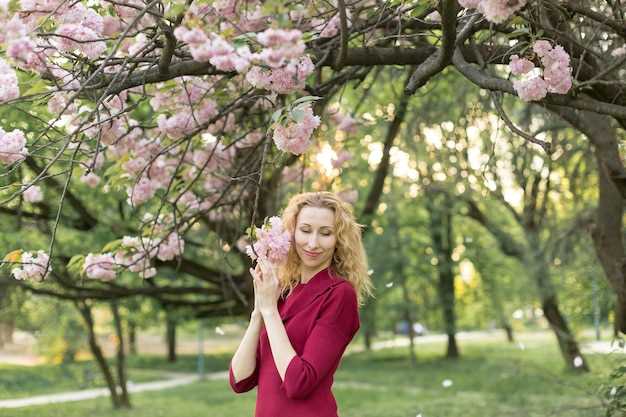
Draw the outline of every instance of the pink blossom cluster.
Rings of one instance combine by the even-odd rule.
[[[24,134],[21,130],[16,129],[10,132],[5,132],[0,126],[0,163],[9,164],[23,160],[28,154],[28,150],[26,147],[26,140]]]
[[[180,138],[193,132],[200,126],[212,120],[218,113],[218,108],[216,103],[210,99],[205,99],[202,103],[195,108],[189,108],[189,106],[179,106],[180,110],[170,117],[160,114],[157,118],[157,122],[160,132],[174,139]]]
[[[221,36],[214,34],[207,34],[199,28],[189,29],[183,26],[180,26],[175,29],[174,34],[178,40],[188,44],[193,59],[199,62],[204,62],[208,61],[218,69],[224,71],[236,71],[242,73],[246,71],[249,65],[250,50],[246,47],[236,49]]]
[[[270,218],[268,223],[264,224],[262,228],[256,228],[257,241],[252,246],[248,245],[245,251],[252,260],[267,260],[274,264],[278,264],[286,260],[291,244],[291,236],[289,232],[284,229],[282,219],[276,215]]]
[[[77,2],[64,13],[60,15],[60,24],[55,33],[57,35],[55,42],[58,49],[62,51],[71,52],[77,50],[89,58],[94,59],[101,55],[106,49],[106,43],[102,40],[104,28],[104,19],[95,10],[85,7],[82,3]]]
[[[291,60],[288,64],[280,68],[266,69],[259,66],[254,66],[246,73],[246,79],[251,85],[255,87],[272,91],[281,94],[286,94],[304,89],[306,79],[313,71],[316,68],[307,54],[306,56]]]
[[[151,239],[125,236],[122,240],[121,249],[117,250],[114,257],[115,263],[129,269],[129,271],[139,273],[142,278],[150,278],[155,276],[157,271],[151,264],[151,258],[157,255],[158,247],[153,246]]]
[[[26,69],[31,69],[42,70],[46,67],[43,64],[45,56],[36,52],[37,46],[35,42],[29,36],[29,29],[26,23],[22,21],[16,13],[5,25],[4,29],[4,33],[0,35],[0,41],[6,43],[6,51],[8,56],[20,67]]]
[[[116,264],[113,255],[109,253],[101,254],[95,254],[89,253],[86,257],[84,263],[83,270],[88,278],[106,281],[113,281],[116,277]]]
[[[40,186],[32,185],[31,186],[27,188],[22,192],[22,196],[25,202],[31,203],[35,203],[43,201],[43,194]]]
[[[358,199],[358,190],[352,189],[346,189],[348,190],[344,190],[337,193],[338,197],[344,201],[350,204],[355,204]]]
[[[620,57],[626,55],[626,45],[615,49],[611,52],[611,56],[616,57]]]
[[[294,165],[290,166],[283,170],[281,178],[281,182],[284,184],[300,183],[301,180],[305,180],[314,176],[316,172],[312,167],[306,167],[303,172],[302,166]]]
[[[163,261],[173,260],[176,257],[180,257],[184,251],[185,242],[176,232],[172,232],[159,244],[157,254],[157,258]]]
[[[0,58],[0,104],[17,98],[20,96],[17,76],[14,70],[8,64],[8,63]]]
[[[303,89],[306,78],[315,68],[309,56],[304,54],[305,46],[302,37],[302,33],[298,30],[269,29],[257,35],[257,40],[265,47],[258,53],[249,55],[252,62],[259,62],[262,66],[255,65],[250,68],[246,75],[246,80],[255,87],[272,91],[281,94],[286,94]]]
[[[286,125],[278,124],[274,127],[273,139],[278,149],[298,155],[303,153],[310,147],[311,143],[310,139],[315,128],[319,126],[320,122],[320,118],[314,115],[311,107],[310,102],[306,102],[292,110],[292,115]],[[298,116],[294,117],[293,114],[295,111]]]
[[[93,172],[88,172],[80,177],[79,180],[86,185],[91,188],[95,188],[99,183],[101,179],[98,175]]]
[[[529,74],[525,79],[513,81],[513,85],[519,97],[525,101],[534,101],[543,99],[548,93],[566,94],[571,89],[572,83],[572,69],[570,66],[570,57],[561,45],[552,46],[551,42],[544,40],[537,40],[533,46],[533,50],[541,60],[542,68],[542,75],[532,74],[535,67],[531,61],[525,58],[520,58],[516,55],[512,55],[509,66],[514,75],[525,75]]]
[[[348,151],[346,150],[342,150],[337,153],[337,154],[331,161],[332,166],[336,169],[340,169],[344,164],[344,163],[352,158],[352,154]]]
[[[50,260],[47,253],[41,250],[35,253],[25,252],[21,254],[20,264],[12,269],[11,271],[15,279],[20,280],[31,280],[40,282],[47,278],[48,274],[52,271],[52,266],[48,264]]]
[[[462,7],[470,9],[475,9],[484,15],[486,19],[494,23],[502,23],[512,15],[526,5],[527,0],[457,0]]]
[[[181,236],[176,232],[170,232],[164,238],[158,237],[149,238],[147,237],[135,237],[125,236],[122,240],[121,248],[116,251],[114,258],[115,263],[127,268],[132,272],[137,272],[144,278],[150,278],[156,275],[156,270],[151,264],[151,260],[155,257],[162,261],[167,261],[183,255],[185,243]],[[159,232],[163,227],[163,225],[157,225],[154,232]]]
[[[357,120],[352,117],[348,114],[345,114],[338,110],[330,114],[331,120],[335,123],[336,129],[343,131],[347,133],[356,133],[358,130]]]
[[[338,12],[327,22],[322,19],[315,19],[312,23],[314,30],[321,30],[319,36],[321,38],[330,38],[335,36],[339,34],[340,30],[341,22],[340,17]],[[346,20],[347,26],[349,29],[352,25],[352,18],[350,10],[346,8]]]

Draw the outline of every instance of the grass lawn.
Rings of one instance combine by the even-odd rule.
[[[550,334],[528,337],[522,334],[517,338],[525,346],[498,341],[464,341],[460,346],[462,359],[447,361],[440,356],[444,348],[439,344],[419,345],[417,351],[418,363],[413,369],[408,356],[408,348],[393,348],[372,352],[357,353],[344,357],[340,370],[335,375],[334,393],[338,403],[340,417],[414,417],[420,414],[424,417],[497,417],[507,416],[542,417],[555,416],[578,417],[595,417],[603,415],[596,392],[599,385],[606,381],[610,370],[625,359],[623,355],[586,355],[593,372],[580,375],[565,371],[555,342]],[[173,389],[132,395],[133,410],[113,412],[108,398],[71,403],[6,410],[0,409],[0,416],[15,417],[160,417],[203,417],[208,416],[249,417],[253,415],[256,397],[256,389],[244,394],[235,394],[231,390],[227,380],[200,382]],[[206,371],[226,369],[231,355],[223,354],[207,360]],[[163,362],[156,358],[132,358],[132,367],[160,368]],[[182,357],[180,363],[169,370],[195,370],[195,357]],[[443,380],[449,380],[452,385],[444,387]]]
[[[59,392],[93,388],[106,386],[104,379],[96,363],[92,361],[85,361],[64,365],[40,365],[32,367],[9,365],[0,365],[0,399],[12,399]],[[135,383],[163,379],[165,373],[159,370],[139,369],[128,369],[129,380]]]

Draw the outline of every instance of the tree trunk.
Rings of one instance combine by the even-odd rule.
[[[560,350],[568,368],[578,371],[589,371],[588,365],[578,346],[578,344],[567,323],[566,319],[560,311],[556,290],[550,276],[549,266],[545,257],[544,252],[541,247],[538,232],[534,230],[526,230],[529,246],[530,254],[527,265],[538,290],[544,316],[548,322],[557,339]]]
[[[136,330],[137,326],[134,320],[133,321],[132,319],[127,321],[128,327],[128,338],[129,350],[129,354],[133,355],[137,355],[137,349]]]
[[[414,320],[411,313],[411,304],[406,283],[406,277],[403,276],[401,280],[401,284],[404,302],[404,318],[409,324],[409,343],[410,341],[409,353],[412,367],[416,367],[417,363],[417,359],[415,351],[415,342],[414,344],[415,333],[413,327],[413,322]]]
[[[626,334],[626,252],[623,240],[623,222],[624,200],[626,196],[626,171],[619,152],[617,134],[610,117],[586,111],[574,110],[556,106],[550,106],[550,110],[554,111],[584,134],[592,143],[597,162],[599,181],[599,193],[596,225],[591,229],[591,234],[594,244],[596,255],[604,271],[605,276],[615,293],[616,297],[614,331]]]
[[[97,341],[94,329],[93,317],[91,312],[91,308],[83,301],[79,301],[74,303],[82,316],[88,331],[88,340],[91,351],[99,366],[111,395],[110,397],[114,408],[118,409],[123,407],[117,392],[115,379],[109,368],[108,364]]]
[[[168,362],[172,363],[177,361],[176,352],[176,322],[171,313],[167,310],[166,327],[166,340],[168,352]]]
[[[126,365],[122,324],[119,312],[118,302],[114,301],[111,304],[111,309],[114,320],[114,325],[117,337],[116,362],[117,373],[119,385],[121,389],[120,398],[120,405],[125,408],[131,408],[131,406],[127,386]]]
[[[446,358],[458,358],[460,354],[456,340],[456,322],[455,307],[454,278],[452,254],[454,244],[452,240],[452,203],[449,196],[444,193],[436,193],[428,200],[427,204],[430,215],[430,230],[433,248],[438,260],[438,292],[440,301],[442,308],[445,329],[448,339]]]
[[[371,351],[372,349],[373,340],[376,334],[376,324],[375,320],[376,314],[376,299],[370,299],[368,303],[364,306],[363,311],[363,325],[364,329],[363,333],[364,341],[364,346],[366,351]]]
[[[623,223],[624,201],[614,184],[609,178],[601,159],[596,150],[596,158],[598,167],[599,183],[599,192],[596,222],[591,232],[596,255],[601,264],[605,274],[616,294],[616,300],[614,330],[617,335],[620,331],[626,335],[626,262],[623,238]]]
[[[545,316],[556,336],[560,350],[565,360],[568,367],[573,370],[589,372],[589,368],[587,362],[580,351],[577,343],[569,328],[565,319],[559,309],[557,298],[553,295],[546,298],[542,299],[542,308]]]

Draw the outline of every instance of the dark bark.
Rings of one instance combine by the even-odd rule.
[[[417,359],[415,351],[415,334],[413,326],[414,319],[411,313],[411,303],[408,290],[406,283],[406,277],[402,273],[401,284],[404,303],[403,310],[404,314],[404,318],[409,324],[409,333],[408,333],[410,345],[409,348],[409,353],[412,367],[415,367],[417,364]]]
[[[136,322],[133,320],[128,320],[127,324],[128,326],[128,336],[129,354],[134,355],[138,354],[137,353],[137,336],[136,332],[137,328]]]
[[[131,405],[127,387],[126,362],[124,347],[124,339],[122,327],[122,323],[117,302],[111,302],[111,310],[113,315],[115,331],[117,336],[116,359],[116,367],[119,386],[121,390],[119,398],[121,407],[127,408],[131,408]]]
[[[90,305],[83,301],[76,301],[75,305],[80,313],[84,321],[88,331],[88,340],[91,351],[103,375],[109,391],[113,407],[117,409],[123,407],[118,396],[117,387],[114,377],[99,345],[95,334],[93,318]]]
[[[598,179],[599,195],[595,225],[591,229],[591,234],[594,244],[596,255],[603,269],[605,276],[616,296],[615,316],[614,329],[626,334],[626,252],[623,240],[623,223],[624,201],[626,197],[626,169],[619,154],[617,134],[608,117],[589,112],[575,111],[559,107],[553,107],[549,109],[558,114],[586,136],[593,146],[598,170]]]
[[[175,363],[177,359],[176,350],[176,321],[169,310],[166,310],[166,334],[167,354],[168,362]]]
[[[444,192],[431,192],[427,200],[427,205],[430,216],[430,231],[433,250],[437,257],[438,283],[438,293],[442,309],[445,329],[448,338],[446,358],[458,358],[460,354],[456,340],[456,318],[455,309],[454,276],[452,254],[454,248],[452,224],[452,202],[450,196]]]
[[[541,303],[543,313],[556,337],[560,350],[568,368],[578,371],[589,371],[589,367],[586,360],[580,350],[577,342],[567,323],[566,319],[560,311],[558,299],[556,290],[550,276],[549,266],[541,246],[537,231],[527,230],[527,237],[529,241],[529,252],[526,261],[527,268],[533,279],[537,287]]]

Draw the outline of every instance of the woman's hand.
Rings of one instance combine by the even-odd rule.
[[[255,269],[250,271],[253,277],[255,294],[255,310],[259,310],[263,316],[277,311],[278,299],[280,295],[280,290],[277,267],[268,262],[259,260],[259,261]]]

